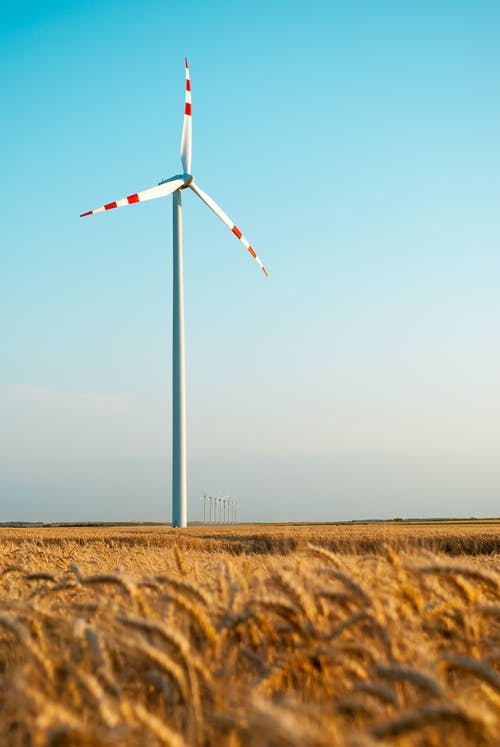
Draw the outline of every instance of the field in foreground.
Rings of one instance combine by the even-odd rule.
[[[4,745],[84,745],[102,747],[125,745],[170,745],[174,747],[367,747],[377,745],[500,745],[500,524],[200,527],[180,531],[162,527],[0,529],[0,733]]]

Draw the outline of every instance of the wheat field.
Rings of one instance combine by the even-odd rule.
[[[319,526],[192,527],[186,530],[152,527],[1,528],[0,533],[0,743],[6,746],[70,746],[166,745],[170,747],[338,747],[500,745],[500,560],[499,523]]]

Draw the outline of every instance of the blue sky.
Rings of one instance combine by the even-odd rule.
[[[499,292],[500,250],[500,49],[498,45],[500,6],[494,2],[318,2],[189,3],[113,1],[49,2],[4,3],[0,12],[1,245],[0,520],[170,520],[171,197],[80,220],[79,213],[147,187],[180,171],[179,149],[184,95],[184,56],[189,56],[193,95],[193,174],[244,232],[271,273],[268,281],[224,225],[192,193],[184,196],[184,237],[190,520],[202,517],[202,493],[238,495],[243,520],[326,520],[407,516],[497,516],[500,499]]]

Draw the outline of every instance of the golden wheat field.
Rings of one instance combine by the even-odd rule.
[[[324,526],[202,526],[181,530],[159,527],[4,528],[0,530],[0,744],[19,747],[84,745],[99,747],[135,745],[184,747],[334,747],[500,745],[500,523],[328,525]]]

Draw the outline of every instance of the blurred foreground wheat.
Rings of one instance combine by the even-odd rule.
[[[388,745],[500,745],[500,575],[497,555],[451,558],[422,549],[405,552],[388,544],[377,554],[336,553],[310,541],[291,553],[233,554],[210,546],[180,549],[181,541],[158,547],[148,536],[132,546],[105,531],[92,541],[61,535],[48,543],[32,529],[30,535],[3,536],[0,575],[0,734],[4,745],[85,745],[96,747],[127,745],[211,747],[318,747]]]

